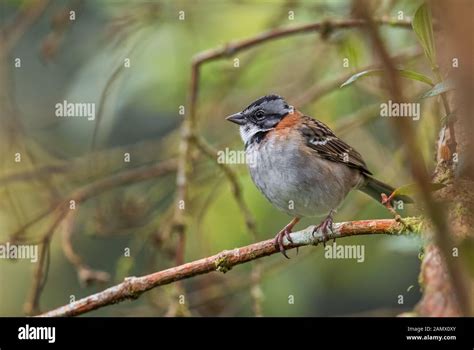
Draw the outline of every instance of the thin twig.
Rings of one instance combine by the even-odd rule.
[[[26,231],[30,227],[45,218],[57,208],[71,200],[75,200],[77,204],[114,188],[158,177],[164,176],[176,170],[177,164],[176,159],[172,159],[158,163],[127,170],[96,181],[77,189],[65,197],[52,207],[40,213],[34,218],[10,235],[10,240],[14,241],[18,241]]]
[[[323,30],[330,32],[337,29],[341,29],[361,27],[366,26],[366,21],[362,19],[349,19],[347,20],[328,20],[324,21],[268,31],[257,35],[253,37],[225,45],[222,47],[205,51],[195,56],[194,64],[198,65],[208,61],[224,57],[230,57],[240,51],[248,49],[268,41],[279,39],[294,35],[311,33]],[[384,17],[384,18],[375,19],[374,22],[379,25],[386,25],[401,28],[411,29],[411,20],[404,20],[400,21]]]
[[[85,201],[89,198],[118,187],[167,175],[175,171],[177,166],[175,159],[171,159],[157,163],[150,166],[144,166],[121,172],[103,179],[98,180],[90,184],[84,186],[72,192],[67,198],[70,199],[74,199],[76,203]]]
[[[66,174],[70,177],[73,173],[76,177],[81,171],[86,174],[89,179],[100,175],[97,168],[91,169],[95,172],[91,172],[86,166],[90,161],[90,154],[88,155],[83,155],[70,159],[66,160],[59,156],[50,164],[35,164],[35,168],[9,172],[5,175],[0,176],[0,187],[17,182],[29,181],[39,176],[38,174],[50,177],[57,174]],[[140,159],[144,166],[156,161],[156,155],[151,151],[161,147],[162,141],[148,140],[132,145],[113,147],[94,151],[94,156],[101,164],[106,160],[115,164],[120,163],[117,168],[112,169],[113,173],[124,171],[128,171],[130,169],[123,169],[123,160],[116,155],[126,152],[133,154],[139,154],[144,155]],[[43,128],[52,127],[49,123]]]
[[[33,283],[30,290],[29,296],[24,306],[25,313],[29,315],[34,315],[40,313],[40,299],[41,293],[45,284],[49,265],[48,261],[50,244],[52,236],[58,226],[65,217],[67,212],[65,207],[59,208],[55,211],[55,216],[51,224],[47,228],[42,236],[40,255],[37,263],[33,277]]]
[[[194,137],[193,140],[197,147],[222,170],[231,185],[232,193],[237,204],[244,217],[246,227],[249,231],[255,240],[257,234],[256,229],[256,221],[245,201],[242,194],[242,190],[236,172],[230,167],[224,163],[217,162],[217,150],[203,139],[202,137]]]
[[[92,269],[85,263],[83,259],[74,249],[72,242],[72,237],[76,220],[78,214],[77,210],[70,210],[66,217],[63,219],[62,242],[63,253],[69,261],[76,269],[79,281],[82,286],[87,286],[93,283],[105,283],[110,281],[110,275],[106,272]]]
[[[115,85],[119,78],[125,70],[125,65],[122,61],[113,71],[107,80],[103,90],[100,97],[98,111],[92,137],[91,144],[91,149],[95,149],[96,145],[99,128],[101,122],[103,118],[105,106],[109,95],[113,86]],[[125,55],[128,59],[136,50],[141,41],[137,40],[128,51]]]

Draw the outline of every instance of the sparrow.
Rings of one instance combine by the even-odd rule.
[[[284,237],[292,243],[290,233],[302,217],[326,216],[322,222],[314,228],[313,235],[317,230],[321,230],[324,244],[329,238],[328,233],[332,231],[333,215],[351,190],[357,189],[369,195],[380,203],[382,194],[389,196],[394,193],[394,188],[374,178],[368,168],[360,153],[336,136],[329,127],[320,121],[305,115],[290,105],[280,96],[273,94],[258,98],[242,111],[228,116],[227,120],[240,126],[240,135],[245,145],[246,158],[251,177],[256,186],[275,207],[294,218],[275,236],[275,246],[288,259],[283,242]],[[401,200],[408,204],[413,202],[408,196],[394,195],[391,200]]]

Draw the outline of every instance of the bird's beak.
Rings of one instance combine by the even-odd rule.
[[[227,120],[239,125],[243,125],[246,123],[246,119],[243,113],[239,112],[240,113],[236,113],[225,118]]]

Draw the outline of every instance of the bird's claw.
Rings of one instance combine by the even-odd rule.
[[[276,236],[274,242],[275,242],[275,246],[288,260],[289,258],[287,254],[286,255],[286,250],[284,245],[283,243],[285,236],[291,244],[293,244],[293,240],[290,235],[294,226],[298,223],[300,219],[299,217],[295,217],[292,221],[283,228]]]
[[[314,227],[312,233],[313,238],[315,237],[315,233],[319,230],[321,230],[321,233],[323,237],[323,246],[326,247],[326,243],[329,239],[329,234],[327,233],[332,232],[330,233],[334,234],[333,227],[333,222],[332,213],[330,213],[319,225]],[[335,242],[336,239],[334,235],[333,241]]]
[[[286,237],[289,242],[293,244],[293,241],[290,234],[291,233],[291,229],[287,227],[285,227],[276,235],[275,240],[275,245],[284,256],[288,259],[290,259],[286,253],[286,250],[283,243],[284,238]]]

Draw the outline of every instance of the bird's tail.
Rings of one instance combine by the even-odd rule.
[[[389,185],[386,184],[370,176],[365,175],[365,181],[363,185],[359,189],[373,198],[380,203],[381,201],[381,194],[384,193],[387,197],[391,195],[395,189]],[[396,195],[392,200],[401,200],[405,203],[414,203],[413,199],[408,196],[404,195]]]

